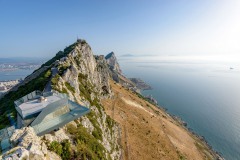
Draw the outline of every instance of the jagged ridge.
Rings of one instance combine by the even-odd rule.
[[[14,94],[17,93],[22,96],[27,92],[34,90],[40,85],[38,79],[43,79],[44,83],[41,82],[41,87],[37,89],[43,90],[44,87],[50,80],[52,88],[60,92],[67,93],[71,100],[77,101],[78,103],[86,105],[91,108],[90,114],[79,119],[64,127],[63,131],[67,136],[70,141],[65,143],[64,139],[54,141],[48,138],[55,135],[48,134],[41,138],[42,142],[46,144],[49,150],[51,150],[55,152],[64,159],[75,158],[82,158],[86,157],[89,159],[119,159],[121,152],[118,142],[119,133],[119,129],[117,125],[110,117],[106,115],[104,110],[100,103],[100,99],[111,96],[111,91],[109,83],[109,74],[108,65],[104,57],[105,56],[94,56],[89,45],[83,40],[79,40],[62,51],[58,52],[54,58],[43,64],[41,68],[45,67],[49,67],[48,70],[42,72],[44,78],[41,76],[31,80],[23,86],[20,86],[16,92],[12,93],[12,101],[7,101],[12,104],[15,99]],[[53,78],[51,75],[50,68],[57,68],[58,72]],[[22,90],[23,87],[28,87],[33,85],[33,87],[24,92]],[[60,151],[59,148],[66,147],[66,144],[69,149]],[[40,157],[44,159],[48,157],[41,155]],[[39,145],[37,148],[41,151],[41,147]],[[17,131],[18,132],[22,132],[21,130]]]

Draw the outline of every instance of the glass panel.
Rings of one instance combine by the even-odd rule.
[[[28,100],[34,99],[33,98],[31,93],[27,95]]]
[[[43,121],[41,121],[38,123],[33,123],[35,124],[34,126],[32,122],[32,127],[33,127],[37,135],[41,136],[57,128],[61,127],[75,119],[76,119],[86,114],[90,111],[90,109],[77,104],[71,101],[67,100],[68,102],[68,106],[65,106],[61,108],[62,112],[53,111],[53,113],[51,113],[45,117]],[[73,109],[65,113],[63,112],[67,111],[67,107]],[[58,103],[55,103],[53,107]],[[52,107],[52,105],[48,107]],[[62,100],[58,101],[61,102],[61,101]],[[48,110],[47,107],[46,110]],[[44,113],[40,113],[42,114]],[[41,115],[43,116],[45,115]],[[63,113],[65,114],[62,114]],[[48,119],[45,119],[46,118]]]
[[[36,98],[36,92],[34,92],[36,91],[32,92],[32,97],[35,98]]]
[[[23,102],[27,102],[28,100],[28,99],[26,96],[22,97],[23,101]]]
[[[69,106],[62,106],[64,107],[60,108],[46,116],[43,121],[47,121],[52,119],[56,117],[58,117],[64,114],[69,112],[70,111],[68,107]]]

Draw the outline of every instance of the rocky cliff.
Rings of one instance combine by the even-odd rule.
[[[53,67],[58,69],[58,73],[52,78],[52,88],[60,92],[67,93],[71,99],[91,108],[91,112],[86,116],[84,116],[78,120],[66,126],[65,131],[71,142],[72,148],[75,148],[75,154],[71,154],[76,158],[82,158],[85,156],[91,159],[120,159],[121,151],[118,141],[120,133],[120,129],[116,123],[105,113],[104,109],[100,103],[101,99],[112,96],[109,81],[109,71],[107,62],[103,56],[94,56],[90,46],[86,42],[85,40],[78,40],[75,44],[71,52],[55,63]],[[89,141],[82,144],[77,141]],[[84,148],[88,150],[88,151],[81,152]],[[76,136],[81,133],[80,137]]]
[[[120,66],[114,53],[115,52],[112,52],[108,54],[105,56],[105,58],[110,68],[110,70],[117,72],[118,74],[122,74],[122,72],[120,68]]]
[[[58,90],[62,92],[68,89],[71,91],[71,87],[73,88],[71,92],[68,92],[71,98],[76,97],[80,100],[84,99],[90,101],[95,99],[93,98],[100,98],[111,95],[111,92],[108,79],[109,79],[109,74],[107,64],[103,56],[94,56],[92,52],[91,47],[83,40],[78,40],[75,45],[72,51],[66,56],[61,58],[54,66],[54,67],[58,68],[58,74],[54,77],[58,80],[56,84],[53,80],[53,87]]]
[[[51,160],[60,160],[61,158],[55,153],[49,150],[48,149],[46,144],[41,138],[36,135],[32,127],[26,127],[21,129],[16,130],[10,139],[14,148],[7,152],[3,154],[3,159],[11,160],[15,159],[18,160],[16,159],[24,160],[22,159],[28,160],[29,158],[29,160],[33,159],[38,160],[46,159]]]
[[[105,57],[107,64],[108,64],[110,77],[116,82],[119,83],[121,82],[121,78],[122,72],[119,65],[116,57],[114,53],[115,52],[110,52],[112,53],[107,54]]]
[[[15,130],[15,132],[11,138],[11,142],[14,147],[11,151],[4,154],[2,158],[7,159],[18,156],[28,159],[50,159],[55,156],[59,158],[66,159],[120,159],[121,153],[121,148],[119,144],[119,139],[121,130],[118,126],[105,112],[100,102],[101,99],[110,98],[112,94],[109,82],[109,70],[107,62],[104,56],[94,56],[90,47],[85,40],[76,40],[78,41],[68,47],[63,51],[58,52],[57,55],[47,62],[38,70],[32,75],[36,75],[40,70],[43,74],[42,68],[51,68],[52,74],[47,76],[49,83],[43,83],[46,84],[45,90],[53,89],[68,95],[70,99],[90,108],[91,112],[85,116],[66,125],[58,131],[47,134],[41,137],[37,137],[31,128],[24,128],[20,130]],[[31,83],[28,77],[25,84]],[[31,75],[29,77],[37,78]],[[36,142],[32,140],[36,138]]]

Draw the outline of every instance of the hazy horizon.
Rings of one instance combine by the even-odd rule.
[[[189,56],[196,55],[200,56],[213,55],[236,55],[238,58],[240,54],[240,23],[239,19],[240,15],[240,1],[236,0],[231,0],[227,1],[221,0],[217,1],[213,0],[200,0],[192,1],[188,0],[180,1],[159,1],[155,0],[150,2],[141,0],[139,1],[106,1],[102,2],[96,1],[79,1],[75,0],[70,2],[62,1],[13,1],[0,1],[0,6],[5,6],[0,9],[0,33],[1,37],[0,44],[0,57],[53,57],[59,50],[63,50],[66,46],[76,41],[77,37],[86,39],[92,48],[95,54],[106,54],[113,51],[118,55],[132,54],[137,55],[158,55],[165,56],[169,55],[182,56]]]
[[[194,63],[203,64],[225,64],[227,69],[227,67],[231,67],[230,68],[234,67],[234,69],[240,69],[240,60],[238,56],[239,55],[232,55],[228,56],[224,55],[209,55],[205,56],[191,55],[152,55],[136,55],[132,54],[122,55],[115,54],[118,60],[121,61],[123,60],[128,61],[132,61],[132,59],[134,59],[136,63],[154,63],[165,64],[169,63],[196,64]],[[5,64],[9,63],[20,62],[35,62],[44,63],[53,57],[10,57],[4,58],[0,57],[0,63],[5,63]]]

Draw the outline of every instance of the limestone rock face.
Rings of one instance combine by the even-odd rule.
[[[107,120],[107,115],[101,110],[102,115],[98,112],[96,107],[92,107],[92,108],[98,116],[97,120],[102,131],[102,135],[103,139],[102,144],[109,153],[111,153],[110,155],[112,159],[120,159],[121,155],[121,150],[117,150],[116,148],[120,148],[119,143],[118,145],[118,141],[120,138],[120,126],[119,128],[116,124],[111,127],[113,128],[109,128],[109,126],[105,123],[100,123],[102,122],[106,122]]]
[[[33,128],[31,127],[25,127],[21,129],[16,129],[10,139],[11,142],[16,145],[24,147],[28,147],[34,143],[35,144],[41,144],[41,140],[40,139],[35,133]]]
[[[50,160],[61,160],[61,158],[55,153],[51,151],[48,151],[47,158],[45,159]]]
[[[110,68],[110,70],[117,72],[118,74],[122,74],[122,72],[120,68],[119,64],[115,55],[114,52],[112,52],[108,54],[105,58],[106,59],[108,64]]]
[[[98,76],[98,77],[101,83],[102,81],[103,83],[102,88],[101,88],[104,95],[112,93],[111,92],[111,90],[109,85],[109,81],[108,79],[110,78],[108,66],[107,62],[104,57],[105,56],[101,55],[99,56],[95,56],[95,57],[97,64],[97,71],[101,74],[99,75]]]
[[[112,52],[108,54],[105,58],[107,62],[109,70],[109,73],[111,77],[115,82],[120,83],[120,77],[122,74],[122,72],[120,68],[119,64],[115,55],[114,52]]]
[[[86,116],[83,116],[81,119],[81,124],[86,128],[89,133],[93,133],[92,132],[94,129],[94,127],[90,121]]]
[[[9,151],[3,155],[3,159],[25,159],[42,160],[57,159],[55,160],[61,159],[59,156],[52,152],[48,151],[46,144],[41,140],[41,138],[36,135],[32,127],[25,127],[21,129],[16,129],[10,139],[10,142],[14,145],[12,146],[16,146]]]
[[[76,119],[77,124],[73,121],[73,125],[76,129],[78,124],[81,124],[85,129],[86,127],[88,133],[93,135],[93,131],[97,131],[101,130],[102,138],[97,140],[101,143],[106,150],[106,160],[109,156],[113,159],[120,159],[121,151],[120,146],[118,141],[120,138],[119,131],[119,127],[113,123],[110,127],[107,122],[107,116],[104,110],[100,106],[96,107],[97,103],[100,103],[100,99],[111,96],[112,92],[110,87],[109,80],[112,76],[112,72],[107,61],[103,55],[97,56],[93,54],[90,46],[83,40],[78,40],[75,44],[74,48],[69,54],[62,58],[57,62],[55,67],[59,70],[59,76],[56,88],[61,91],[63,91],[68,94],[69,98],[72,100],[89,107],[95,116],[90,118],[88,116],[84,116],[77,120]],[[46,134],[45,138],[48,142],[57,141],[59,142],[54,135]],[[71,139],[74,136],[69,133],[70,142],[73,142],[75,140]],[[119,66],[117,62],[115,57],[115,63]],[[120,71],[118,68],[117,71],[114,70],[114,72]],[[93,122],[93,118],[97,120]],[[71,144],[75,146],[75,143]]]
[[[29,151],[22,147],[18,147],[20,148],[16,148],[15,150],[10,150],[14,152],[8,155],[6,155],[2,158],[5,160],[21,159],[22,159],[26,158],[24,159],[29,159]]]
[[[75,90],[78,94],[80,93],[78,83],[78,76],[79,72],[76,65],[72,64],[66,71],[63,76],[63,79],[68,82],[71,86],[75,88]]]
[[[69,138],[66,134],[62,128],[61,128],[57,131],[56,131],[52,134],[46,134],[44,135],[44,139],[49,142],[57,141],[58,142],[62,142],[64,140],[69,140]]]
[[[79,85],[88,85],[89,89],[90,89],[94,92],[96,92],[101,96],[99,97],[111,94],[111,91],[108,78],[110,77],[107,62],[104,57],[105,56],[94,56],[90,46],[84,41],[80,40],[76,42],[76,46],[74,48],[68,55],[58,62],[57,66],[59,69],[64,68],[66,69],[62,75],[62,79],[66,82],[70,84],[75,90],[75,93],[70,93],[74,96],[81,94],[81,92],[79,89]],[[80,84],[81,79],[87,79],[88,83],[89,84]],[[91,95],[92,100],[94,99],[94,95]]]
[[[109,82],[111,71],[109,68],[109,62],[103,55],[97,56],[93,55],[91,48],[84,40],[79,40],[73,44],[71,50],[65,54],[60,53],[64,57],[58,58],[50,67],[57,69],[57,74],[51,77],[52,88],[60,92],[63,92],[67,94],[69,99],[87,107],[91,108],[91,115],[86,115],[69,123],[77,129],[80,125],[87,129],[87,134],[91,134],[91,138],[96,138],[97,142],[104,147],[102,154],[104,154],[106,159],[120,159],[121,151],[119,141],[120,137],[118,125],[109,119],[101,105],[101,99],[112,96],[112,93]],[[68,131],[67,125],[55,132],[52,132],[41,137],[37,137],[32,127],[23,128],[15,131],[10,140],[15,147],[13,152],[10,152],[4,156],[8,156],[23,155],[27,157],[24,159],[60,159],[60,157],[47,149],[47,145],[54,141],[61,143],[62,141],[67,139],[71,144],[72,151],[77,153],[76,143],[73,135]],[[121,72],[117,61],[115,61],[115,68],[114,72]],[[96,137],[96,131],[101,133],[101,137]],[[18,154],[20,151],[23,154]],[[15,152],[16,148],[19,150]]]

